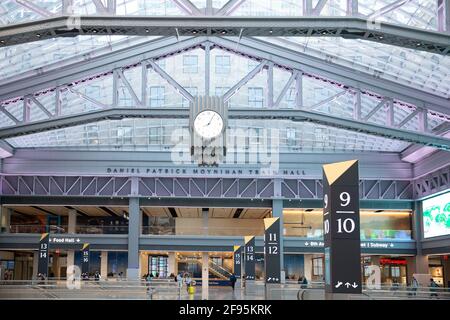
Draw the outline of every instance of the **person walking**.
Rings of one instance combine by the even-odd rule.
[[[100,273],[97,271],[96,271],[94,275],[94,278],[96,282],[100,281],[101,277]]]
[[[411,282],[412,291],[412,295],[415,296],[416,296],[419,285],[419,284],[416,278],[413,275],[412,284]]]
[[[229,280],[233,291],[235,290],[235,284],[237,280],[236,276],[233,274],[232,273]]]
[[[189,293],[189,289],[191,285],[192,280],[189,273],[187,273],[185,280],[187,292]]]
[[[145,277],[145,282],[147,294],[148,295],[151,300],[153,296],[153,287],[152,289],[151,284],[153,277],[152,273],[147,273]]]
[[[177,281],[178,288],[178,292],[179,296],[181,296],[181,292],[183,284],[183,280],[184,280],[181,272],[179,273],[178,273],[175,279],[176,283]]]
[[[435,282],[433,278],[430,278],[430,284],[429,284],[431,295],[430,293],[430,297],[438,297],[437,290],[440,286]]]
[[[300,276],[298,280],[298,284],[299,283],[301,288],[304,289],[306,289],[308,285],[308,282],[305,276]]]

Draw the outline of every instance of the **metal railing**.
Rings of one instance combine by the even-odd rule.
[[[66,227],[68,226],[46,225],[10,225],[8,231],[11,233],[47,233],[45,232],[54,233],[67,233],[68,228]]]
[[[150,281],[140,280],[132,281],[128,280],[110,279],[95,281],[79,281],[79,288],[74,287],[74,282],[69,281],[72,286],[64,279],[52,280],[16,280],[0,281],[0,299],[84,299],[104,300],[119,299],[167,299],[171,300],[186,299],[201,299],[201,286],[196,286],[196,293],[192,295],[188,293],[185,286],[181,287],[172,279],[154,279]],[[209,299],[245,299],[298,300],[325,300],[325,292],[322,283],[311,283],[305,288],[301,288],[299,284],[293,283],[266,286],[263,281],[255,281],[252,285],[252,289],[248,292],[244,289],[238,289],[233,293],[230,287],[219,287],[209,286]],[[371,289],[363,286],[363,294],[359,295],[349,294],[344,299],[358,300],[362,299],[367,300],[427,300],[431,299],[450,300],[450,292],[448,288],[434,288],[420,287],[416,290],[406,287],[394,290],[389,285],[383,285],[381,289]]]

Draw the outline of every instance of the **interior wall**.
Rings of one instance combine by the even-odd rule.
[[[208,233],[206,234],[220,236],[220,235],[227,236],[238,236],[255,235],[259,236],[264,234],[264,224],[263,219],[231,219],[209,218],[208,221],[208,231],[203,229],[203,218],[175,218],[175,229],[177,235],[204,235],[206,231]]]

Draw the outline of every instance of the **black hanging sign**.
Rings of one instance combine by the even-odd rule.
[[[43,233],[41,236],[39,243],[39,248],[38,269],[38,277],[44,277],[45,279],[48,278],[49,255],[49,233]]]
[[[352,160],[338,163],[328,164],[323,166],[323,181],[324,201],[323,222],[325,257],[325,282],[326,292],[331,293],[361,293],[361,265],[360,258],[361,254],[360,231],[359,192],[358,161]]]
[[[241,276],[242,263],[241,250],[242,247],[240,246],[234,246],[234,269],[234,274],[236,278],[240,278]]]
[[[248,280],[255,280],[255,254],[254,256],[255,250],[255,237],[253,236],[246,236],[245,239],[245,279]]]
[[[88,277],[89,273],[90,251],[90,247],[89,243],[85,243],[82,248],[82,274],[87,275]]]
[[[281,277],[281,267],[280,244],[280,218],[265,218],[264,221],[265,228],[264,241],[265,283],[280,283]]]

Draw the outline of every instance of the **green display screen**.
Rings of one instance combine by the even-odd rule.
[[[423,217],[424,237],[427,238],[441,236],[446,235],[450,235],[450,191],[441,195],[427,199],[423,201]]]

